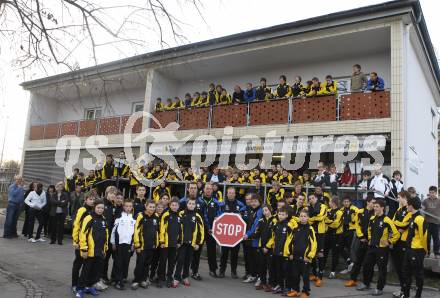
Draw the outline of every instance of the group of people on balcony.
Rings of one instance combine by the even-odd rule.
[[[210,83],[208,91],[196,92],[192,95],[187,92],[183,100],[179,97],[169,98],[164,103],[160,97],[156,99],[155,112],[186,108],[187,109],[197,107],[207,107],[217,105],[224,105],[248,103],[256,101],[268,101],[272,99],[277,99],[293,97],[294,98],[303,98],[320,96],[335,95],[338,90],[338,82],[330,75],[326,75],[324,83],[315,77],[303,84],[301,76],[296,76],[293,85],[287,84],[287,79],[285,75],[280,75],[278,84],[274,90],[267,85],[267,79],[262,76],[259,87],[254,87],[252,83],[248,82],[244,91],[238,84],[234,86],[232,97],[222,85]],[[353,73],[351,77],[350,92],[356,92],[371,91],[371,92],[384,90],[384,80],[378,76],[376,72],[371,72],[369,80],[363,72],[362,73],[360,64],[353,65]]]

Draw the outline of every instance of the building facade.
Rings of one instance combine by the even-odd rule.
[[[137,56],[68,73],[22,83],[31,96],[27,128],[24,143],[22,170],[25,178],[40,180],[47,184],[63,178],[63,170],[55,163],[56,145],[61,136],[70,135],[78,136],[81,144],[75,144],[80,158],[90,158],[93,154],[85,149],[87,142],[97,144],[95,148],[105,153],[116,153],[124,147],[124,126],[130,115],[138,111],[151,112],[163,126],[176,121],[179,125],[175,137],[188,140],[176,151],[172,150],[180,141],[161,139],[181,163],[191,164],[190,153],[194,151],[193,144],[208,135],[221,140],[225,134],[225,127],[233,126],[230,137],[234,146],[242,136],[253,135],[268,140],[273,129],[281,139],[304,137],[355,135],[362,141],[372,134],[386,139],[381,152],[384,158],[384,170],[389,174],[398,168],[409,185],[424,193],[429,185],[436,185],[438,180],[438,166],[437,133],[440,77],[438,65],[418,1],[395,1],[229,36]],[[260,77],[265,77],[270,85],[276,85],[280,74],[285,74],[290,85],[298,74],[305,80],[315,76],[323,80],[328,73],[339,82],[338,95],[300,99],[287,99],[239,105],[220,106],[154,113],[156,98],[183,98],[185,93],[206,90],[211,82],[221,85],[231,93],[235,84],[243,86],[248,82],[258,85]],[[353,64],[361,64],[363,73],[376,72],[385,80],[384,92],[349,94],[349,84]],[[156,129],[158,124],[145,118],[136,122],[132,130],[133,139],[143,131]],[[134,152],[138,155],[151,150],[149,140],[141,140],[132,144]],[[358,174],[363,166],[361,158],[371,158],[367,148],[361,149],[353,160]],[[259,146],[249,146],[246,153],[255,158],[261,158],[264,150]],[[318,155],[317,160],[333,162],[333,148]],[[307,162],[312,160],[313,149],[305,149]],[[282,157],[275,149],[273,162],[281,162]],[[108,141],[99,143],[99,139],[89,137],[105,135]],[[84,164],[80,162],[76,166],[84,170]]]

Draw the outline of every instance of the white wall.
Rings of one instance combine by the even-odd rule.
[[[54,99],[48,98],[35,93],[31,95],[31,100],[29,109],[29,113],[30,125],[38,125],[57,122],[57,115],[58,101]]]
[[[308,63],[304,65],[294,65],[286,67],[281,67],[269,69],[246,71],[246,69],[240,74],[233,74],[226,76],[207,78],[202,81],[186,81],[178,83],[177,90],[175,94],[183,98],[186,92],[206,91],[210,82],[217,84],[221,84],[232,94],[234,85],[239,84],[244,89],[246,83],[249,81],[258,86],[260,77],[266,77],[268,84],[277,84],[279,75],[285,74],[290,85],[293,81],[295,76],[300,74],[304,83],[316,75],[322,82],[328,73],[334,77],[345,77],[351,75],[352,65],[357,63],[361,65],[364,72],[368,73],[375,70],[385,81],[386,88],[390,85],[390,52],[378,53],[367,56],[340,58],[336,60],[317,61],[315,64]],[[153,89],[157,88],[153,84]]]
[[[407,53],[407,95],[406,120],[403,125],[406,125],[406,139],[407,145],[405,149],[407,153],[405,164],[405,169],[406,177],[403,177],[407,187],[414,186],[421,194],[426,194],[429,186],[438,184],[438,140],[437,129],[434,136],[432,134],[432,118],[431,109],[437,110],[434,96],[428,84],[428,80],[432,80],[432,77],[427,77],[421,66],[422,61],[418,60],[417,51],[413,44],[410,41]],[[419,163],[418,175],[411,168]],[[415,149],[415,153],[410,147]]]
[[[130,114],[132,113],[132,107],[134,102],[144,102],[145,89],[133,89],[122,92],[111,94],[109,94],[106,99],[104,96],[100,97],[85,97],[78,100],[66,100],[58,101],[57,120],[59,122],[74,120],[79,120],[84,118],[85,109],[97,107],[102,107],[102,117]]]
[[[176,96],[181,96],[181,100],[184,98],[184,94],[181,95],[177,91],[177,83],[176,81],[165,76],[158,71],[155,71],[152,82],[152,88],[150,104],[150,111],[153,111],[154,107],[156,103],[156,100],[159,96],[162,100],[162,103],[166,103],[167,98],[173,98]]]

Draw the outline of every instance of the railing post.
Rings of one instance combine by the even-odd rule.
[[[186,197],[187,193],[187,188],[188,184],[186,182],[184,185],[184,197]]]
[[[250,122],[250,104],[248,101],[247,106],[246,121],[246,126],[249,126]]]
[[[223,197],[227,196],[226,195],[226,182],[224,182],[223,185]]]
[[[336,98],[337,103],[336,112],[336,121],[339,121],[340,119],[340,95],[337,95]]]
[[[212,125],[212,121],[213,107],[211,104],[209,108],[208,121],[208,129],[211,129]]]
[[[293,108],[292,99],[290,96],[288,99],[288,124],[291,124],[292,122],[292,117],[293,111],[292,113]]]
[[[100,118],[95,121],[97,121],[96,124],[96,128],[95,135],[99,135],[100,126],[101,118]]]

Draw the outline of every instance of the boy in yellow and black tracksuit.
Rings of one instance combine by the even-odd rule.
[[[265,253],[264,249],[266,245],[272,236],[272,231],[277,221],[276,216],[272,215],[271,208],[267,205],[262,208],[263,211],[263,215],[260,219],[254,234],[255,235],[255,239],[259,239],[258,258],[258,276],[260,283],[256,288],[257,290],[262,289],[268,292],[272,290],[272,287],[276,286],[274,278],[274,274],[272,266],[272,254],[269,252]]]
[[[310,225],[314,228],[317,242],[317,255],[314,259],[312,263],[312,270],[313,274],[310,280],[314,281],[316,286],[319,287],[322,285],[322,281],[324,270],[324,254],[325,238],[326,226],[325,222],[327,214],[327,207],[323,204],[319,202],[316,196],[310,194],[309,199],[309,221]]]
[[[355,254],[356,256],[353,268],[350,275],[350,279],[345,284],[346,287],[352,287],[357,285],[357,278],[361,270],[368,248],[368,228],[369,222],[374,213],[373,207],[374,201],[373,197],[366,197],[366,207],[362,209],[361,208],[357,214],[356,227],[356,236],[359,241],[359,245],[356,250]]]
[[[354,264],[351,259],[351,248],[353,240],[356,230],[357,214],[359,211],[359,209],[353,205],[350,198],[346,197],[343,200],[343,206],[342,210],[343,212],[342,221],[343,233],[341,238],[340,247],[340,252],[342,257],[346,260],[347,270],[342,271],[345,273],[345,271],[350,272]]]
[[[179,203],[177,199],[173,199],[170,203],[170,207],[168,211],[164,212],[162,216],[161,215],[159,240],[160,246],[160,252],[158,272],[158,283],[159,287],[163,287],[165,280],[167,287],[171,287],[173,279],[173,275],[177,253],[177,250],[180,243],[181,231],[181,219],[179,215]]]
[[[83,265],[84,260],[81,256],[79,245],[79,237],[83,221],[85,217],[91,214],[93,210],[94,200],[95,199],[91,192],[85,194],[85,198],[84,205],[77,210],[75,217],[73,221],[72,232],[72,243],[75,250],[75,258],[73,262],[72,271],[72,290],[75,292],[78,285],[78,282],[80,270]]]
[[[331,272],[328,278],[335,278],[335,274],[337,266],[339,261],[340,247],[342,241],[343,229],[343,225],[342,221],[343,215],[343,210],[339,207],[339,203],[337,198],[333,198],[330,202],[330,209],[327,214],[326,221],[327,227],[327,231],[325,236],[324,257],[324,268],[331,250],[332,255]]]
[[[156,205],[152,200],[148,200],[145,205],[145,209],[144,213],[138,215],[135,226],[134,239],[134,247],[137,253],[136,266],[134,272],[134,277],[132,285],[132,289],[135,290],[140,286],[146,288],[148,285],[146,280],[150,265],[152,261],[155,251],[159,244],[159,219],[155,212]]]
[[[404,256],[403,267],[403,275],[405,279],[402,298],[409,298],[412,279],[413,274],[416,280],[416,291],[415,298],[421,298],[423,288],[424,276],[424,270],[423,266],[424,262],[424,256],[428,253],[427,232],[427,224],[424,218],[420,213],[421,203],[418,198],[410,198],[408,201],[408,211],[410,211],[412,215],[407,230],[408,232],[406,241],[407,249]]]
[[[276,286],[271,290],[274,294],[286,292],[286,287],[291,288],[291,274],[289,259],[288,259],[291,253],[291,243],[293,239],[293,229],[297,227],[298,225],[294,219],[288,220],[288,214],[287,209],[283,208],[277,211],[277,221],[273,228],[272,236],[266,245],[264,252],[266,253],[271,249],[275,274],[274,278]]]
[[[407,229],[412,215],[407,209],[407,203],[410,198],[410,193],[403,191],[398,194],[397,198],[400,204],[400,206],[394,214],[393,218],[393,222],[400,233],[400,237],[398,241],[394,244],[390,252],[394,267],[399,280],[400,287],[403,288],[405,278],[403,275],[403,263],[402,261],[404,257],[406,249],[406,242],[408,234],[408,230]]]
[[[186,209],[179,212],[181,226],[180,245],[178,249],[178,255],[176,267],[175,269],[173,287],[177,287],[180,281],[182,281],[186,287],[190,285],[188,278],[189,276],[189,270],[191,263],[193,252],[199,250],[204,241],[205,234],[204,233],[205,229],[202,217],[196,210],[196,200],[190,199],[186,202]]]
[[[287,293],[287,297],[295,297],[299,296],[302,298],[307,298],[310,294],[310,282],[309,278],[310,270],[310,263],[315,257],[317,249],[317,243],[314,230],[308,223],[308,212],[304,210],[300,212],[298,226],[293,231],[293,238],[290,258],[292,261],[291,267],[292,273],[292,287],[291,291]],[[303,278],[303,289],[301,295],[299,295],[300,290],[300,278]]]
[[[277,202],[283,199],[285,191],[283,188],[281,188],[279,183],[275,181],[272,187],[268,192],[266,199],[266,204],[270,206],[275,214],[276,211],[277,209]]]
[[[79,234],[79,246],[84,263],[78,284],[76,297],[83,298],[85,293],[89,293],[95,296],[98,294],[96,289],[92,287],[99,279],[100,273],[102,269],[105,256],[108,250],[108,242],[109,234],[106,222],[103,216],[104,208],[104,204],[102,200],[96,200],[91,214],[87,215],[84,219],[81,226],[81,230]]]
[[[369,289],[373,277],[374,267],[377,263],[379,274],[377,283],[377,287],[372,295],[377,296],[382,295],[386,283],[388,255],[389,246],[393,245],[399,239],[400,235],[392,220],[384,214],[385,204],[384,200],[377,200],[374,204],[375,215],[369,220],[368,235],[368,249],[363,266],[363,284],[358,286],[357,289],[361,291]]]

